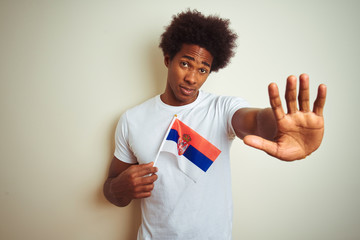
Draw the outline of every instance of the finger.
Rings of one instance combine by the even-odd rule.
[[[295,76],[292,75],[287,78],[287,80],[285,96],[287,107],[288,113],[295,113],[297,110],[298,112],[297,103],[297,90],[296,83],[297,85],[297,80]]]
[[[132,166],[132,171],[134,171],[134,177],[141,177],[152,174],[157,172],[159,170],[155,167],[153,167],[154,162],[149,162],[151,163],[136,165]]]
[[[317,97],[314,103],[313,112],[318,115],[321,116],[323,116],[323,111],[326,99],[327,89],[326,85],[322,84],[318,86],[318,92]]]
[[[134,194],[146,191],[150,191],[153,189],[154,183],[157,179],[157,175],[151,175],[153,176],[141,177],[134,179],[134,181],[129,185],[132,186]]]
[[[145,185],[154,183],[158,178],[159,177],[155,174],[150,175],[146,176],[140,178],[139,180],[141,185]]]
[[[133,198],[144,198],[149,197],[151,196],[151,192],[154,188],[154,184],[150,184],[146,185],[140,186],[136,188],[134,193]]]
[[[306,74],[301,74],[299,80],[300,78],[300,83],[298,100],[299,104],[300,111],[307,112],[311,111],[310,110],[309,95],[309,76]]]
[[[151,196],[151,192],[143,192],[139,193],[135,193],[133,197],[134,199],[138,199],[147,198]]]
[[[146,192],[151,192],[154,188],[154,184],[148,184],[146,185],[142,185],[135,188],[134,191],[135,194]]]
[[[272,108],[276,119],[278,120],[282,119],[285,115],[281,102],[277,85],[275,83],[271,83],[268,87],[269,98],[270,100],[270,104]]]
[[[276,143],[265,139],[254,135],[247,135],[243,140],[246,145],[253,147],[260,150],[264,151],[270,155],[272,156],[276,156],[277,150],[277,145]]]

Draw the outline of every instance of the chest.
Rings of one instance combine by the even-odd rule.
[[[173,118],[174,113],[170,113],[166,114],[162,113],[163,114],[154,114],[154,117],[149,118],[145,121],[140,121],[134,122],[130,129],[131,129],[129,136],[129,146],[140,164],[148,163],[154,161],[159,149]],[[217,115],[206,111],[191,112],[193,113],[183,112],[178,113],[178,118],[187,125],[220,149],[224,147],[223,143],[228,141],[228,135],[226,129],[226,122],[222,117],[216,116]]]

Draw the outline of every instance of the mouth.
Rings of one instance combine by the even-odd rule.
[[[187,96],[194,95],[192,94],[196,91],[195,89],[191,89],[186,87],[180,86],[180,91],[181,89],[182,94]]]

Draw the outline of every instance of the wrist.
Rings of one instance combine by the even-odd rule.
[[[119,194],[118,187],[116,184],[115,179],[116,178],[110,178],[106,181],[107,187],[107,194],[106,196],[109,201],[115,205],[121,207],[127,206],[131,201],[133,199],[128,198],[125,196],[121,196],[121,194]]]
[[[257,127],[258,135],[268,140],[272,140],[276,137],[277,131],[277,126],[275,117],[273,112],[271,108],[267,108],[260,110],[257,114]]]

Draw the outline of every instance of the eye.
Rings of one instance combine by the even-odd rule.
[[[183,61],[180,63],[182,67],[188,67],[189,66],[188,62]]]
[[[203,74],[206,74],[208,71],[206,69],[202,68],[198,70],[200,71],[199,72]]]

